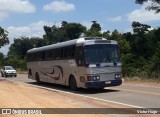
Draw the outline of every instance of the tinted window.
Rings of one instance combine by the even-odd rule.
[[[53,50],[49,50],[45,52],[45,59],[52,59],[53,57]]]
[[[78,66],[84,66],[85,65],[84,58],[84,53],[82,45],[81,47],[77,47],[76,50],[76,62]]]
[[[60,59],[61,55],[61,50],[59,49],[55,49],[55,57],[56,59]]]
[[[95,45],[89,45],[85,46],[85,53],[86,63],[89,64],[94,64],[107,63],[111,63],[120,62],[120,57],[119,50],[117,45],[105,44],[99,44]]]

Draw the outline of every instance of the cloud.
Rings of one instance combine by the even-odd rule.
[[[18,38],[22,36],[31,37],[43,37],[44,32],[45,33],[43,29],[43,26],[51,26],[55,25],[58,26],[61,24],[59,23],[55,24],[51,22],[43,21],[42,20],[34,23],[29,24],[29,25],[17,27],[15,26],[10,26],[6,29],[9,33],[9,37],[13,39],[14,38]]]
[[[44,6],[43,9],[46,11],[60,12],[67,12],[75,10],[75,5],[70,3],[66,3],[65,1],[55,1],[51,2],[51,3]]]
[[[23,35],[28,36],[29,33],[31,33],[31,28],[26,26],[18,27],[11,26],[7,28],[7,30],[9,33],[9,37],[16,38],[20,37],[21,36],[25,36]]]
[[[133,33],[133,29],[131,27],[126,29],[125,29],[121,32],[124,33],[129,32]]]
[[[86,29],[90,29],[91,28],[92,22],[90,21],[91,22],[87,21],[82,21],[81,24],[85,26],[86,27],[88,28]]]
[[[9,14],[14,13],[34,13],[36,10],[35,6],[31,3],[30,4],[29,0],[0,0],[0,20],[4,20],[5,18],[9,16]]]
[[[39,21],[35,23],[31,23],[29,26],[31,29],[37,31],[35,30],[39,31],[38,30],[40,31],[43,30],[43,26],[53,26],[54,25],[58,27],[61,27],[61,22],[56,23],[44,21],[40,20],[42,21]]]
[[[6,29],[9,33],[8,35],[10,43],[9,45],[3,46],[0,50],[0,52],[5,53],[3,54],[7,55],[8,49],[11,43],[12,45],[14,38],[18,38],[22,36],[29,37],[38,37],[42,38],[45,33],[43,29],[43,26],[51,26],[55,25],[57,26],[61,26],[61,23],[54,23],[41,20],[40,21],[29,24],[25,26],[15,27],[17,26],[10,26]]]
[[[120,16],[116,16],[118,17],[111,18],[107,18],[107,21],[112,22],[118,22],[122,21],[122,17]]]
[[[5,55],[7,55],[9,49],[7,49],[11,46],[9,45],[4,45],[6,46],[2,46],[0,49],[0,52],[4,54]]]
[[[0,12],[0,21],[1,21],[8,17],[8,14],[6,13]]]
[[[160,21],[160,14],[155,14],[155,12],[153,11],[148,11],[145,9],[147,5],[148,7],[151,3],[152,2],[148,2],[146,3],[139,9],[137,9],[133,11],[127,15],[129,21],[131,22],[136,21],[144,23],[154,21]]]

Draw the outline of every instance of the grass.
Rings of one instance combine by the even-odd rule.
[[[27,70],[17,69],[16,70],[18,74],[27,74]]]
[[[148,78],[133,76],[135,77],[124,77],[122,78],[126,81],[128,81],[133,82],[131,81],[136,82],[147,82],[160,83],[160,78]]]

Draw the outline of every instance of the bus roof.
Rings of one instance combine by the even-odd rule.
[[[98,37],[82,37],[84,38],[80,38],[67,41],[59,43],[54,44],[41,47],[37,48],[34,48],[27,51],[27,53],[30,53],[43,51],[47,50],[52,49],[63,47],[71,46],[74,45],[78,46],[82,45],[86,43],[87,45],[91,44],[96,41],[97,43],[101,43],[108,42],[111,44],[117,44],[117,41],[112,40],[108,40],[104,38]]]

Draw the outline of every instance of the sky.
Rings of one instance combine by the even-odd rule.
[[[160,26],[160,13],[156,14],[152,11],[146,11],[145,8],[148,5],[152,3],[148,2],[142,5],[135,4],[135,0],[0,0],[0,26],[9,32],[8,36],[11,44],[12,44],[14,39],[22,36],[31,37],[42,37],[44,33],[43,26],[54,26],[52,25],[60,26],[62,21],[80,23],[88,28],[90,28],[92,21],[97,21],[101,26],[103,32],[108,30],[112,32],[115,29],[122,33],[128,32],[132,32],[132,28],[131,25],[133,21],[138,21],[138,22],[150,25],[152,28],[156,28]],[[0,52],[2,52],[6,55],[8,51],[9,45],[0,48]]]

